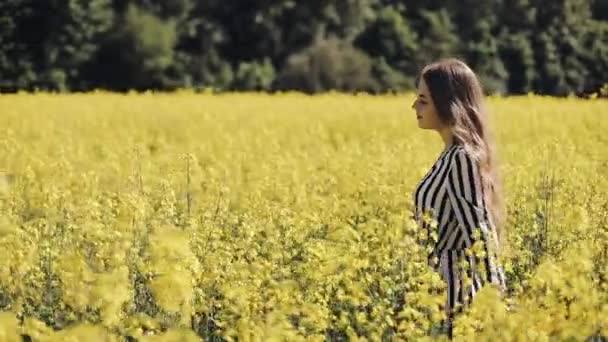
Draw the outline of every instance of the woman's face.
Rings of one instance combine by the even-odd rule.
[[[417,118],[418,126],[423,129],[429,129],[440,130],[443,126],[427,86],[422,76],[418,85],[418,95],[412,106],[415,109]]]

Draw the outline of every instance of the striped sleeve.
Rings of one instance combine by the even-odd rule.
[[[448,176],[448,194],[458,225],[461,236],[461,245],[452,247],[470,248],[475,242],[477,237],[481,237],[485,242],[487,236],[488,230],[485,219],[480,177],[476,163],[462,149],[454,155]]]

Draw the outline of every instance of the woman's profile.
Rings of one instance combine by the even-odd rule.
[[[497,253],[502,237],[502,203],[495,156],[484,106],[484,94],[478,78],[467,64],[454,58],[440,60],[424,67],[418,78],[418,95],[412,106],[415,110],[419,128],[437,130],[446,146],[436,161],[417,186],[413,196],[415,207],[415,218],[428,233],[429,237],[435,235],[431,241],[432,251],[428,257],[430,266],[441,275],[447,286],[446,311],[448,316],[446,330],[451,338],[454,315],[463,307],[472,302],[479,290],[488,284],[495,284],[501,292],[505,290],[504,272],[498,260]],[[430,224],[429,216],[437,225]],[[483,253],[470,253],[479,249]]]

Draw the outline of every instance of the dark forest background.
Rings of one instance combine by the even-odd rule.
[[[464,59],[479,74],[488,93],[519,94],[531,92],[553,95],[581,94],[596,91],[608,82],[608,0],[462,0],[456,1],[420,0],[393,1],[382,0],[0,0],[0,92],[22,90],[85,91],[94,89],[129,90],[192,88],[196,89],[273,91],[280,90],[297,90],[313,93],[329,90],[383,92],[413,89],[416,72],[425,64],[442,57],[455,56]]]

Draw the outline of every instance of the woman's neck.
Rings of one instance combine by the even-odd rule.
[[[453,144],[453,135],[450,128],[448,127],[446,127],[439,130],[438,130],[441,137],[445,145],[445,148],[447,148]]]

